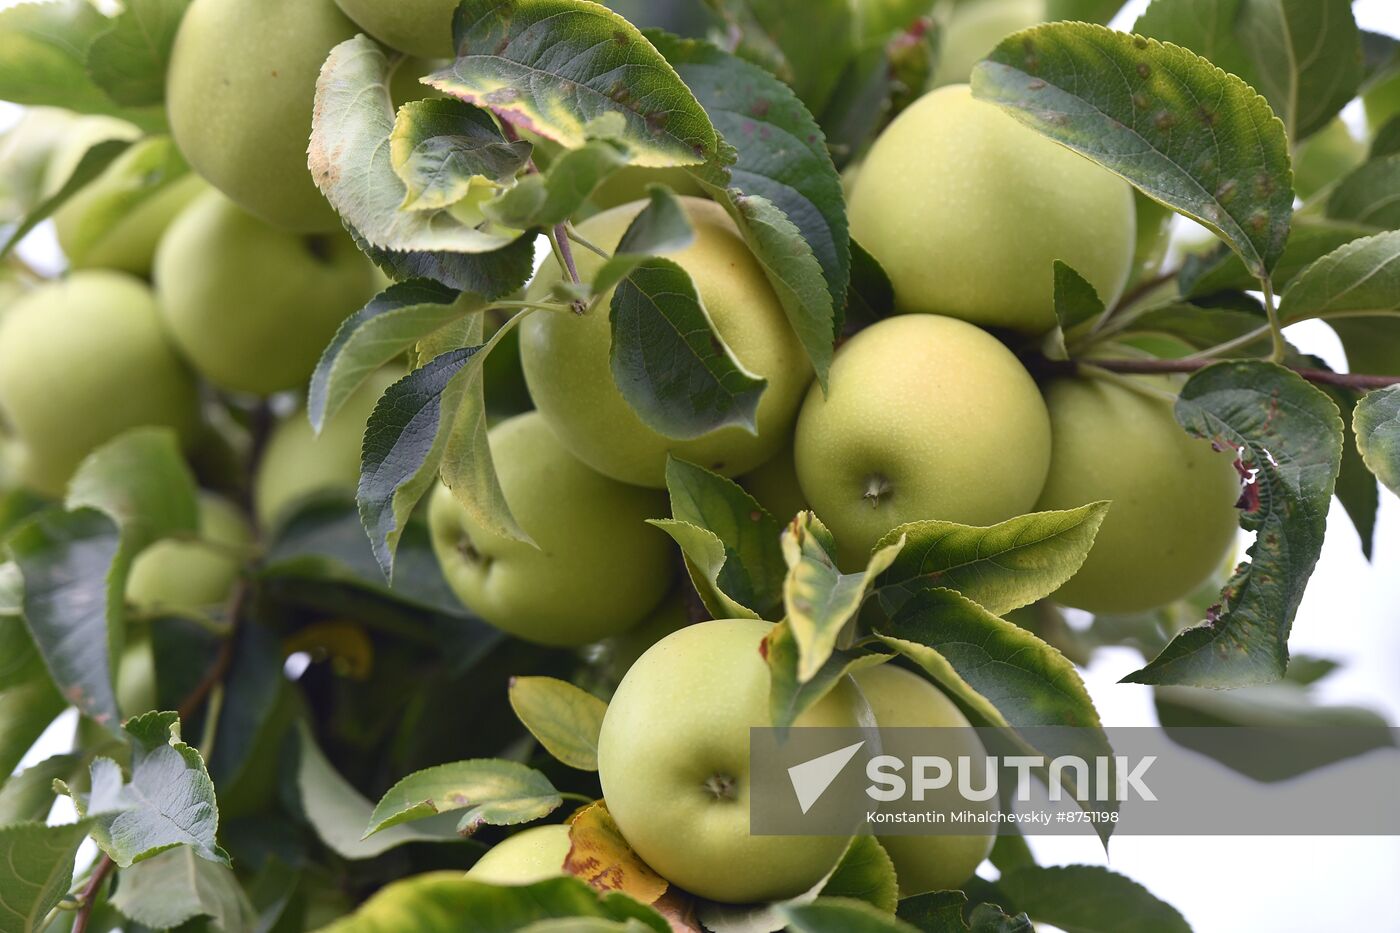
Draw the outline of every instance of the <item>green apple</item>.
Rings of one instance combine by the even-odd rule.
[[[1237,538],[1239,482],[1230,453],[1215,453],[1208,442],[1190,437],[1175,421],[1166,394],[1170,385],[1166,380],[1143,380],[1143,391],[1103,380],[1061,379],[1048,386],[1047,399],[1053,430],[1053,449],[1049,477],[1036,508],[1043,510],[1074,508],[1099,499],[1112,501],[1089,556],[1077,574],[1053,596],[1056,602],[1097,613],[1129,613],[1150,610],[1189,595],[1219,567]]]
[[[645,522],[669,513],[664,494],[619,483],[589,469],[562,446],[542,416],[532,411],[500,423],[489,432],[490,447],[505,498],[519,524],[538,546],[515,540],[481,527],[445,486],[439,485],[430,502],[429,517],[433,547],[451,588],[467,607],[495,626],[527,641],[556,646],[577,646],[615,635],[637,624],[661,601],[672,581],[673,556],[665,535]]]
[[[808,510],[810,506],[800,486],[797,474],[793,444],[788,444],[767,462],[740,478],[739,482],[759,503],[773,517],[781,523],[790,522],[799,511]]]
[[[600,212],[648,197],[646,190],[649,185],[657,184],[669,187],[677,194],[688,196],[701,196],[705,193],[697,180],[684,168],[673,167],[657,168],[642,166],[625,166],[607,177],[589,196],[589,205]]]
[[[118,707],[124,717],[133,716],[158,708],[157,673],[154,645],[149,626],[138,624],[128,624],[125,642],[117,668],[115,683]]]
[[[182,152],[198,173],[246,209],[269,222],[299,232],[339,230],[338,219],[313,182],[306,162],[315,88],[321,66],[333,47],[360,32],[331,0],[195,0],[184,14],[172,51],[167,76],[166,108],[172,132]]]
[[[143,139],[124,152],[96,179],[63,204],[53,215],[56,236],[72,268],[108,268],[143,276],[149,276],[157,245],[170,223],[206,186],[200,177],[191,172],[171,138],[162,136]]]
[[[693,623],[685,599],[677,592],[668,597],[644,620],[630,629],[599,643],[591,657],[596,662],[609,686],[615,687],[641,656],[653,645],[672,633]]]
[[[599,778],[608,808],[627,842],[649,866],[681,888],[709,899],[733,903],[776,900],[801,894],[821,879],[840,858],[849,840],[843,837],[763,836],[750,834],[749,729],[770,726],[770,675],[759,649],[772,624],[753,620],[718,620],[687,626],[658,642],[632,666],[609,703],[598,741]],[[862,704],[851,680],[845,678],[797,720],[797,726],[858,727]]]
[[[319,436],[313,429],[304,411],[296,410],[275,427],[264,450],[254,481],[255,513],[261,529],[272,529],[288,518],[297,505],[312,497],[332,493],[354,496],[358,487],[363,439],[367,423],[379,399],[388,387],[403,377],[403,369],[387,367],[380,370],[350,396],[336,414],[325,423]]]
[[[521,324],[521,357],[530,394],[565,446],[595,470],[627,483],[664,488],[667,453],[730,476],[745,473],[774,456],[784,444],[812,373],[805,354],[759,264],[722,208],[710,201],[687,197],[681,199],[696,234],[693,244],[669,257],[689,272],[717,332],[746,370],[769,380],[758,406],[756,435],[740,427],[728,427],[685,442],[668,439],[646,426],[624,399],[613,380],[610,365],[611,335],[607,297],[594,312],[585,315],[536,313]],[[637,202],[596,215],[578,226],[579,235],[605,250],[613,250],[644,203]],[[562,276],[553,262],[543,269],[528,293],[541,300]],[[591,278],[604,260],[585,249],[574,250],[581,275]]]
[[[335,0],[342,11],[372,37],[397,50],[424,57],[453,57],[455,52],[452,23],[459,0]]]
[[[937,728],[951,730],[940,734],[938,755],[953,760],[964,755],[975,761],[985,760],[987,752],[965,716],[949,698],[925,678],[888,663],[857,672],[853,676],[869,704],[879,728]],[[901,897],[960,887],[990,853],[994,840],[994,833],[975,835],[906,835],[877,837],[894,863]]]
[[[1051,455],[1050,420],[1038,388],[1016,357],[992,335],[954,318],[923,314],[892,317],[861,331],[836,353],[826,396],[814,385],[799,416],[795,442],[796,471],[807,500],[835,537],[843,567],[862,567],[873,546],[893,528],[912,521],[938,519],[982,527],[1031,511],[1045,482]]]
[[[1174,212],[1134,190],[1134,199],[1137,230],[1129,284],[1136,284],[1154,279],[1158,274],[1166,257],[1171,241],[1171,231]]]
[[[207,379],[224,389],[265,395],[306,384],[320,356],[343,320],[372,299],[378,284],[373,266],[345,233],[297,234],[269,225],[214,190],[207,191],[177,219],[162,242],[156,258],[155,281],[164,322],[182,352]]]
[[[524,885],[567,874],[563,866],[571,847],[568,825],[535,826],[518,832],[492,847],[466,871],[466,878],[495,885]]]
[[[252,533],[247,520],[233,503],[210,494],[202,494],[199,500],[199,534],[193,539],[168,538],[154,543],[138,554],[132,564],[126,587],[126,600],[144,614],[172,614],[198,617],[219,609],[227,600],[252,540]]]
[[[1046,19],[1046,0],[977,0],[959,4],[948,17],[941,40],[939,58],[934,80],[935,86],[967,83],[974,66],[985,57],[1008,35],[1041,23]]]
[[[81,271],[32,290],[14,304],[0,320],[0,416],[25,449],[22,480],[34,490],[60,496],[75,468],[89,452],[128,429],[139,426],[171,426],[186,441],[194,435],[199,421],[196,381],[162,331],[154,296],[141,281],[119,272]]]
[[[967,85],[951,85],[926,94],[902,113],[874,143],[856,180],[849,203],[851,234],[880,262],[892,281],[899,310],[944,314],[986,326],[1039,334],[1053,327],[1053,262],[1061,259],[1086,278],[1110,308],[1120,297],[1130,271],[1137,234],[1131,186],[1106,170],[1024,126],[992,104],[973,99]]]

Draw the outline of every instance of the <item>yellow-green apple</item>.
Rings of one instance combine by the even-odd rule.
[[[142,551],[133,561],[126,587],[126,600],[143,613],[200,616],[218,609],[227,601],[253,537],[248,521],[234,504],[207,492],[199,497],[199,534],[191,538],[169,538],[158,541]]]
[[[300,502],[316,496],[331,493],[353,496],[358,488],[362,446],[367,423],[379,399],[388,387],[405,375],[400,367],[386,367],[377,372],[349,397],[341,408],[324,424],[319,436],[313,429],[304,411],[295,411],[275,427],[267,443],[255,478],[254,489],[255,511],[259,525],[267,531],[285,520]]]
[[[397,50],[424,57],[453,57],[455,53],[452,24],[458,0],[396,0],[390,3],[383,0],[335,0],[342,11],[372,37]]]
[[[184,156],[198,173],[244,208],[270,222],[302,233],[339,229],[338,218],[314,185],[307,163],[315,86],[322,65],[333,47],[360,32],[331,0],[195,0],[184,14],[171,55],[167,76],[166,106],[172,132]]]
[[[524,640],[556,646],[577,646],[615,635],[639,623],[660,601],[672,583],[672,554],[665,535],[645,522],[668,514],[665,496],[655,491],[628,486],[594,472],[566,450],[540,415],[531,411],[498,424],[488,433],[491,452],[505,497],[519,525],[538,546],[510,538],[482,526],[443,484],[431,496],[429,519],[433,547],[449,584],[465,605],[493,625]]]
[[[1103,379],[1057,379],[1046,390],[1054,438],[1049,476],[1036,508],[1044,510],[1074,508],[1099,499],[1112,501],[1089,556],[1078,572],[1052,597],[1060,603],[1098,613],[1128,613],[1148,610],[1187,596],[1221,566],[1237,535],[1239,483],[1231,452],[1216,453],[1209,442],[1190,437],[1174,420],[1170,402],[1162,397],[1171,385],[1163,379],[1142,380],[1142,391]]]
[[[975,65],[989,54],[1006,36],[1042,22],[1046,16],[1046,0],[975,0],[958,4],[948,17],[941,39],[939,57],[934,82],[937,86],[967,82]]]
[[[609,703],[599,738],[599,777],[608,809],[628,843],[647,864],[681,888],[712,900],[741,903],[781,899],[801,894],[821,879],[839,860],[849,840],[843,837],[753,835],[750,831],[750,728],[770,726],[770,674],[759,649],[772,624],[753,620],[718,620],[687,626],[658,642],[631,667]],[[798,726],[857,727],[863,707],[852,682],[846,677],[796,721]]]
[[[56,235],[66,257],[73,268],[108,268],[148,277],[159,240],[172,221],[207,185],[191,171],[169,136],[143,138],[120,155],[98,178],[72,196],[53,215]]]
[[[801,489],[797,475],[793,444],[787,444],[767,462],[740,478],[740,483],[769,514],[781,523],[787,523],[799,512],[810,507]]]
[[[156,256],[155,282],[164,322],[182,352],[207,379],[225,389],[263,395],[301,386],[308,380],[321,354],[343,320],[373,297],[378,281],[373,266],[345,233],[297,234],[270,225],[247,212],[215,190],[208,190],[173,223]]]
[[[985,526],[1030,511],[1041,491],[1051,460],[1050,420],[1038,388],[1016,357],[991,335],[964,321],[923,313],[886,319],[857,334],[836,353],[826,396],[814,385],[799,417],[795,442],[796,469],[803,493],[836,539],[843,566],[862,567],[872,548],[887,532],[907,522],[934,519]]]
[[[61,495],[74,469],[89,452],[131,427],[167,425],[187,441],[194,435],[199,419],[195,379],[163,332],[153,294],[141,281],[122,273],[88,269],[34,289],[18,300],[0,319],[0,415],[23,448],[21,480],[42,493]]]
[[[988,753],[964,714],[945,694],[923,677],[888,663],[857,672],[854,676],[880,728],[937,728],[947,730],[939,734],[937,754],[951,761],[963,756],[980,763]],[[959,888],[989,854],[994,841],[994,833],[974,835],[904,835],[879,837],[879,841],[894,862],[901,898],[931,891]]]
[[[730,476],[746,473],[776,454],[785,441],[812,373],[807,358],[759,264],[724,210],[712,202],[688,197],[681,199],[696,234],[693,244],[669,257],[689,272],[717,332],[744,368],[768,381],[758,406],[756,435],[740,427],[727,427],[691,440],[672,441],[646,426],[624,399],[613,380],[610,365],[609,297],[590,314],[534,314],[521,325],[521,354],[531,396],[564,445],[592,468],[623,482],[664,488],[667,453]],[[605,250],[612,250],[645,203],[637,202],[598,214],[578,226],[579,235]],[[530,286],[530,297],[544,299],[562,274],[550,263]],[[588,250],[574,251],[582,277],[590,278],[604,261]]]
[[[560,824],[534,827],[520,831],[493,846],[475,862],[466,873],[466,878],[495,885],[524,885],[567,874],[563,866],[571,847],[568,826]]]
[[[856,179],[849,205],[851,232],[888,272],[900,311],[944,314],[986,326],[1039,334],[1053,326],[1053,263],[1061,259],[1088,280],[1108,307],[1119,298],[1130,271],[1137,231],[1131,187],[1112,173],[1026,127],[994,105],[974,99],[967,85],[950,85],[926,94],[901,114],[875,142]]]

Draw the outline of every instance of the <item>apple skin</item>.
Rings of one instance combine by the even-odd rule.
[[[184,442],[195,436],[199,420],[195,379],[162,332],[154,296],[142,282],[122,273],[88,270],[31,290],[0,317],[0,410],[11,434],[24,446],[22,481],[39,492],[60,497],[77,465],[93,450],[131,427],[162,426],[173,428]]]
[[[73,268],[108,268],[148,277],[159,241],[171,222],[208,186],[191,171],[169,137],[153,137],[139,141],[116,159],[95,181],[75,194],[54,213],[53,218],[58,241]]]
[[[316,495],[336,492],[353,497],[358,487],[363,439],[367,423],[379,399],[388,387],[403,377],[403,369],[386,366],[371,376],[324,425],[320,435],[315,434],[304,410],[294,411],[275,427],[264,450],[254,482],[255,513],[260,527],[269,531],[286,519],[299,503]]]
[[[421,57],[440,58],[455,57],[452,23],[458,0],[344,0],[335,0],[342,11],[372,37],[397,50]]]
[[[166,104],[171,131],[189,163],[204,178],[249,211],[271,223],[299,232],[324,232],[341,228],[337,216],[314,185],[306,160],[315,88],[321,66],[334,46],[356,35],[360,30],[329,0],[195,0],[184,14],[171,55],[167,76]]]
[[[943,34],[939,59],[934,79],[934,86],[968,83],[974,66],[985,57],[1008,35],[1041,23],[1046,19],[1046,0],[978,0],[974,2],[959,4],[949,15]]]
[[[156,256],[156,283],[164,324],[183,353],[207,379],[225,389],[263,396],[307,383],[318,359],[344,319],[367,304],[379,285],[373,266],[345,233],[298,235],[270,225],[248,213],[214,189],[206,192],[173,223]]]
[[[493,625],[523,640],[554,646],[578,646],[618,634],[634,626],[659,604],[672,582],[672,553],[665,535],[645,522],[669,514],[664,494],[618,483],[589,469],[562,446],[540,414],[531,411],[492,427],[488,438],[503,493],[517,521],[539,548],[502,536],[480,526],[443,484],[435,489],[428,509],[432,544],[447,581],[462,603]]]
[[[987,526],[1030,511],[1041,491],[1051,460],[1050,420],[1037,386],[1015,356],[992,336],[974,326],[952,318],[921,314],[888,318],[855,335],[835,356],[826,397],[814,385],[799,417],[795,440],[796,469],[803,493],[836,539],[843,568],[862,568],[873,547],[888,531],[908,522],[933,519]]]
[[[746,370],[769,380],[758,406],[756,436],[741,427],[728,427],[685,442],[668,439],[647,427],[624,399],[613,380],[610,365],[609,295],[590,315],[534,313],[521,324],[521,358],[531,397],[566,447],[595,470],[625,483],[664,488],[667,452],[730,477],[747,472],[769,459],[782,447],[812,375],[810,364],[761,268],[727,214],[715,203],[685,196],[681,200],[696,232],[692,245],[669,256],[689,272],[717,332]],[[645,203],[637,202],[601,213],[578,225],[579,235],[606,250],[612,250]],[[561,276],[556,264],[548,263],[530,287],[528,296],[542,300]],[[588,250],[573,251],[582,277],[591,277],[603,261]]]
[[[522,885],[566,875],[563,864],[571,848],[568,825],[559,824],[533,827],[514,834],[489,849],[464,875],[469,879],[494,885]]]
[[[1041,510],[1074,508],[1099,499],[1112,502],[1084,566],[1052,598],[1059,603],[1097,613],[1131,613],[1150,610],[1189,595],[1222,565],[1237,536],[1239,481],[1230,454],[1214,452],[1208,442],[1190,437],[1175,421],[1167,401],[1103,380],[1064,379],[1053,382],[1046,390],[1054,437],[1049,477],[1036,508]],[[1169,388],[1167,380],[1153,380],[1146,384]]]
[[[220,607],[228,598],[242,563],[237,554],[252,545],[252,532],[247,520],[232,502],[204,493],[199,500],[199,540],[164,539],[147,547],[133,560],[126,588],[127,602],[146,614],[166,613],[189,616],[200,616]]]
[[[901,898],[936,890],[956,889],[968,879],[990,852],[994,843],[994,833],[978,835],[905,835],[876,837],[894,863]],[[971,723],[949,698],[924,677],[887,663],[852,674],[869,705],[880,728],[971,728]],[[950,759],[964,755],[978,762],[987,756],[986,750],[975,733],[950,732],[940,735],[938,754]]]
[[[652,646],[670,634],[692,624],[685,599],[678,593],[673,593],[640,623],[624,632],[599,643],[596,652],[591,655],[606,685],[613,689],[643,654]]]
[[[798,512],[809,509],[810,505],[802,491],[797,474],[793,444],[788,444],[773,457],[761,466],[739,478],[739,482],[745,489],[770,515],[781,523],[790,522]]]
[[[1131,186],[1113,174],[1021,124],[994,105],[973,99],[967,85],[949,85],[924,95],[901,114],[875,142],[855,180],[849,203],[851,233],[888,272],[900,311],[945,314],[985,326],[1039,334],[1053,327],[1053,261],[1063,260],[1093,284],[1101,299],[1111,308],[1121,294],[1130,272],[1137,233]]]
[[[709,899],[731,903],[766,901],[794,896],[811,888],[839,860],[849,840],[845,837],[751,836],[749,814],[749,728],[770,726],[770,676],[759,647],[773,625],[756,620],[718,620],[689,625],[658,642],[632,666],[609,703],[599,738],[599,776],[607,806],[627,842],[655,871],[682,888]],[[852,682],[846,678],[797,720],[797,726],[857,727],[863,707]],[[712,789],[715,781],[731,788],[725,796]]]

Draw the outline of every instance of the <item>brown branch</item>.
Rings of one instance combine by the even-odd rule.
[[[225,677],[232,663],[237,626],[242,616],[249,597],[251,585],[246,577],[240,576],[234,585],[234,589],[229,601],[228,624],[229,630],[214,661],[197,684],[181,702],[178,711],[182,724],[191,719],[213,690]]]
[[[1090,366],[1112,372],[1131,374],[1153,374],[1192,373],[1220,361],[1209,359],[1086,359],[1077,361],[1047,361],[1049,371],[1074,372],[1081,366]],[[1310,382],[1360,390],[1370,390],[1400,384],[1400,376],[1336,373],[1328,370],[1284,365]]]
[[[92,873],[80,896],[81,903],[71,928],[72,933],[84,933],[88,926],[96,901],[97,892],[116,866],[109,856],[103,854]]]

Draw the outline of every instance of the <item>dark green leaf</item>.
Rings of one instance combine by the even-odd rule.
[[[1370,227],[1308,216],[1294,218],[1283,255],[1274,269],[1271,277],[1277,292],[1281,292],[1297,275],[1318,259],[1347,243],[1375,232]],[[1225,292],[1253,290],[1259,286],[1236,253],[1223,246],[1218,250],[1205,255],[1189,257],[1178,280],[1182,296],[1193,299]]]
[[[5,930],[17,933],[36,933],[46,928],[49,913],[67,892],[72,883],[74,861],[79,846],[87,836],[87,822],[53,826],[32,822],[0,827],[0,918]]]
[[[178,715],[173,712],[149,712],[128,720],[123,726],[131,742],[131,780],[125,780],[120,766],[110,758],[98,757],[91,765],[91,793],[72,795],[80,815],[91,820],[93,838],[118,867],[125,868],[175,846],[187,846],[204,859],[228,865],[228,855],[217,844],[219,814],[213,784],[197,751],[180,740]]]
[[[770,673],[770,717],[775,728],[789,728],[805,711],[818,702],[847,675],[888,661],[891,655],[858,648],[834,650],[812,677],[805,681],[798,679],[799,649],[790,624],[785,620],[775,626],[764,641],[764,650]]]
[[[1154,0],[1132,28],[1132,32],[1183,47],[1207,59],[1225,71],[1239,76],[1252,86],[1257,79],[1255,63],[1244,47],[1236,31],[1242,0]]]
[[[162,930],[177,927],[197,917],[208,917],[216,931],[252,930],[258,923],[253,907],[230,867],[197,857],[191,849],[182,847],[161,853],[122,872],[118,889],[111,899],[112,904],[123,916],[144,926]]]
[[[406,210],[430,210],[446,208],[467,196],[477,175],[494,182],[504,182],[513,178],[529,162],[532,146],[525,141],[507,141],[487,112],[455,100],[431,98],[406,103],[398,112],[390,139],[390,156],[393,169],[407,188],[406,198],[401,207]]]
[[[584,145],[596,120],[621,118],[621,132],[614,135],[629,148],[633,164],[657,167],[696,164],[713,158],[718,146],[717,134],[694,96],[660,54],[632,24],[600,5],[576,0],[520,0],[506,5],[494,0],[462,0],[453,23],[457,61],[425,79],[433,88],[492,111],[502,119],[572,149]]]
[[[1141,347],[1146,346],[1157,356],[1183,356],[1229,344],[1231,348],[1228,356],[1247,357],[1266,354],[1271,348],[1266,315],[1261,304],[1249,296],[1236,296],[1227,293],[1199,303],[1179,303],[1149,310],[1133,318],[1131,323],[1116,339]],[[1217,299],[1223,299],[1225,306],[1215,305]]]
[[[57,689],[21,618],[0,609],[0,785],[8,777],[53,720],[67,705]],[[0,565],[0,575],[7,575],[6,568],[14,569],[14,565]],[[47,810],[36,818],[47,816]]]
[[[903,536],[907,543],[878,582],[876,593],[882,611],[892,616],[914,595],[933,586],[957,591],[994,614],[1003,614],[1052,594],[1077,571],[1088,554],[1110,504],[1099,501],[1073,510],[1027,514],[986,528],[930,520],[901,526],[882,540],[883,545]]]
[[[1258,534],[1248,553],[1253,561],[1242,564],[1226,585],[1220,602],[1203,623],[1181,633],[1147,666],[1123,679],[1128,682],[1233,688],[1281,678],[1288,662],[1287,639],[1298,606],[1321,549],[1327,512],[1341,458],[1342,424],[1333,401],[1289,370],[1266,362],[1224,362],[1197,372],[1183,387],[1175,409],[1176,418],[1193,436],[1209,440],[1220,450],[1235,451],[1242,470],[1253,477],[1241,500],[1241,526]]]
[[[509,703],[519,719],[548,752],[564,764],[581,770],[594,771],[598,770],[597,753],[598,736],[608,704],[573,684],[550,677],[512,677],[509,689]]]
[[[128,106],[159,104],[164,100],[166,73],[177,30],[190,0],[125,0],[122,11],[115,16],[111,28],[96,38],[88,52],[87,67],[94,81],[117,103]]]
[[[483,825],[514,825],[538,819],[554,811],[562,802],[558,792],[542,773],[519,763],[497,759],[474,759],[440,765],[409,775],[390,788],[369,815],[363,835],[368,838],[406,823],[441,814],[463,811],[456,828],[461,835],[470,835]]]
[[[1400,114],[1389,120],[1376,131],[1369,152],[1369,159],[1374,160],[1400,153]]]
[[[894,865],[889,856],[873,836],[862,835],[854,838],[834,871],[827,879],[820,892],[821,897],[838,897],[860,900],[888,914],[894,914],[899,898]]]
[[[648,187],[648,203],[629,224],[611,258],[606,261],[594,276],[591,288],[594,294],[604,294],[647,258],[681,250],[694,241],[694,231],[680,201],[670,189],[657,185]]]
[[[0,247],[0,259],[5,259],[32,230],[49,217],[75,194],[100,176],[120,156],[133,144],[129,140],[117,139],[108,139],[97,143],[85,152],[69,176],[58,189],[33,208],[22,221],[8,235]],[[16,7],[11,10],[24,8]]]
[[[791,903],[777,906],[779,916],[787,921],[787,929],[797,933],[916,933],[916,929],[890,913],[885,912],[863,901],[840,897],[820,897],[809,904],[799,905]]]
[[[1046,7],[1046,20],[1072,20],[1088,22],[1108,23],[1124,4],[1122,0],[1048,0]]]
[[[1054,264],[1054,308],[1058,325],[1062,335],[1083,324],[1098,318],[1103,314],[1105,307],[1091,283],[1066,263],[1056,260]]]
[[[1373,391],[1364,396],[1356,406],[1353,423],[1357,445],[1366,464],[1381,482],[1396,495],[1400,495],[1400,385]]]
[[[620,392],[643,422],[662,435],[675,439],[692,439],[723,427],[736,426],[755,432],[757,405],[767,381],[746,372],[715,332],[689,274],[673,260],[652,257],[639,263],[615,289],[611,303],[611,372]]]
[[[1284,294],[1279,306],[1280,319],[1286,324],[1312,318],[1349,317],[1400,312],[1400,231],[1390,231],[1350,242],[1320,258],[1300,274]]]
[[[583,206],[595,189],[611,174],[626,163],[626,154],[611,142],[593,139],[580,148],[569,150],[551,162],[546,171],[526,176],[496,199],[483,205],[484,215],[505,226],[517,228],[552,227],[567,220]]]
[[[308,395],[307,416],[318,432],[369,375],[414,347],[421,339],[478,308],[478,302],[470,298],[459,302],[459,293],[431,280],[412,280],[390,286],[343,322],[323,353],[312,376]]]
[[[821,112],[837,85],[841,67],[853,52],[855,27],[852,5],[841,0],[706,0],[728,23],[740,39],[739,54],[778,76],[789,85],[812,111]]]
[[[851,264],[848,228],[840,180],[826,148],[825,135],[800,100],[772,76],[705,43],[668,38],[659,46],[695,93],[727,143],[734,147],[736,158],[725,181],[707,177],[705,182],[728,192],[720,201],[729,209],[775,289],[823,384],[830,364],[837,317],[845,302]],[[808,32],[814,12],[807,3],[802,30]]]
[[[1327,216],[1337,220],[1364,225],[1376,230],[1400,230],[1400,154],[1393,154],[1366,162],[1341,180],[1328,198],[1326,208]]]
[[[1357,532],[1363,553],[1367,559],[1371,559],[1379,504],[1379,488],[1375,477],[1365,463],[1357,444],[1352,426],[1356,404],[1360,397],[1359,392],[1339,387],[1318,385],[1337,406],[1344,425],[1348,426],[1344,436],[1341,462],[1334,493],[1345,509]],[[1289,665],[1290,675],[1297,666],[1296,657]],[[1321,361],[1309,357],[1310,364],[1321,366]]]
[[[1097,933],[1120,928],[1124,918],[1131,917],[1133,933],[1191,933],[1191,927],[1175,909],[1155,897],[1140,884],[1099,866],[1075,865],[1056,867],[1025,867],[1003,874],[996,887],[1010,899],[1003,908],[1024,912],[1038,922],[1052,924],[1068,933]]]
[[[352,228],[346,227],[356,244],[386,275],[397,281],[420,279],[432,280],[454,290],[473,293],[489,300],[500,298],[515,292],[524,286],[534,271],[535,237],[534,232],[527,232],[505,246],[487,253],[410,252],[381,249],[371,245]]]
[[[894,296],[893,287],[883,267],[858,242],[851,240],[852,261],[851,282],[848,292],[843,324],[845,330],[849,332],[890,316],[894,311]]]
[[[972,82],[975,96],[1000,105],[1025,124],[1096,161],[1128,180],[1147,196],[1204,224],[1234,248],[1254,276],[1268,275],[1283,252],[1293,207],[1287,135],[1265,100],[1240,79],[1224,73],[1186,49],[1085,24],[1056,23],[1019,33],[1003,42],[975,69]]]
[[[924,933],[967,933],[968,928],[962,919],[967,903],[967,897],[962,891],[950,890],[931,892],[902,899],[897,906],[897,916]]]

